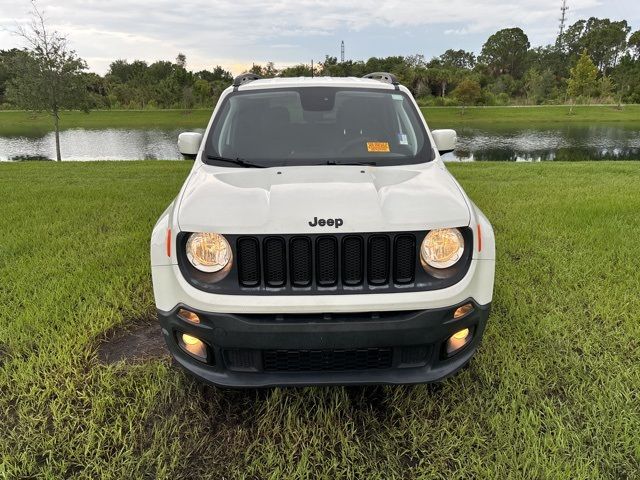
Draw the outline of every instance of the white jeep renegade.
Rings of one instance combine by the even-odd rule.
[[[451,130],[430,131],[409,91],[390,74],[378,73],[361,78],[262,78],[243,74],[222,94],[204,134],[182,133],[178,142],[180,151],[196,160],[178,196],[162,214],[152,233],[151,260],[155,300],[164,338],[177,362],[198,378],[216,385],[246,387],[317,384],[391,384],[431,382],[441,379],[465,365],[476,351],[487,322],[493,291],[495,259],[494,237],[491,225],[444,166],[440,154],[454,149],[457,134]]]

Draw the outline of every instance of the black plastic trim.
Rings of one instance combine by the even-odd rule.
[[[232,387],[261,387],[295,385],[402,384],[433,382],[453,374],[470,360],[481,341],[486,326],[491,304],[479,305],[470,298],[455,305],[431,310],[387,312],[387,317],[362,320],[362,313],[342,314],[344,320],[328,319],[324,322],[312,321],[257,321],[250,315],[203,312],[181,304],[169,312],[157,312],[170,351],[179,365],[201,380],[216,385]],[[364,349],[368,348],[392,348],[394,352],[392,368],[337,371],[265,372],[260,362],[261,351],[276,349]],[[211,347],[214,365],[205,365],[180,349],[174,333],[177,329],[199,337]],[[441,358],[442,346],[450,336],[461,328],[474,328],[474,335],[469,344],[448,358]],[[176,315],[179,308],[186,308],[197,313],[203,321],[197,325],[189,324]],[[453,320],[453,313],[457,307],[470,302],[474,304],[474,310],[465,318]],[[230,365],[228,354],[244,354],[246,365]],[[425,350],[425,358],[403,358],[406,349]]]
[[[321,234],[261,235],[224,235],[233,249],[233,263],[227,275],[222,279],[212,274],[201,272],[191,265],[186,256],[185,248],[190,232],[179,232],[176,243],[178,264],[184,278],[194,287],[209,293],[237,295],[332,295],[409,292],[416,291],[430,291],[446,288],[460,282],[467,273],[471,262],[474,245],[472,229],[466,227],[460,227],[465,243],[464,257],[449,269],[427,272],[421,264],[419,252],[421,243],[428,231],[410,232],[382,232]],[[264,267],[264,240],[271,238],[280,238],[284,240],[285,260],[289,255],[288,249],[291,239],[302,236],[309,238],[314,243],[320,238],[329,236],[335,238],[338,251],[338,265],[342,264],[342,249],[343,239],[354,235],[362,237],[365,245],[365,259],[369,255],[367,247],[370,237],[381,236],[388,236],[390,249],[388,271],[388,283],[380,286],[370,282],[365,260],[363,282],[357,285],[346,285],[342,283],[339,270],[337,283],[321,285],[317,280],[317,265],[313,262],[314,271],[311,284],[303,287],[293,285],[287,281],[280,287],[267,285]],[[258,239],[260,254],[261,282],[256,286],[252,287],[241,284],[238,272],[237,249],[237,241],[248,237]],[[394,283],[394,249],[390,240],[400,235],[415,235],[414,281],[407,283]],[[289,263],[285,261],[285,274],[288,275]]]

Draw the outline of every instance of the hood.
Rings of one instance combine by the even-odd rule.
[[[244,168],[222,168],[204,165],[192,172],[184,188],[178,209],[178,223],[181,231],[212,231],[231,234],[256,233],[328,233],[392,231],[415,231],[446,227],[467,226],[470,221],[469,208],[465,196],[448,172],[435,161],[428,164],[394,167],[344,166],[303,166],[260,169]]]

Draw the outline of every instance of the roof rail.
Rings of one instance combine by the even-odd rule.
[[[244,73],[235,77],[233,83],[233,87],[236,89],[240,86],[246,83],[248,83],[252,81],[261,79],[262,77],[256,74],[252,73]]]
[[[397,86],[400,84],[396,76],[390,73],[384,72],[375,72],[363,76],[363,78],[372,79],[377,80]]]

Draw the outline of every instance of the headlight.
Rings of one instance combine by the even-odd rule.
[[[189,238],[186,245],[186,255],[191,264],[197,269],[203,272],[212,273],[220,271],[230,264],[232,259],[232,253],[230,245],[222,235],[215,233],[193,233]]]
[[[430,231],[425,237],[421,245],[420,254],[423,266],[426,264],[437,269],[444,269],[455,265],[462,257],[464,250],[464,240],[461,232],[457,229],[445,228],[447,229],[439,229]]]

